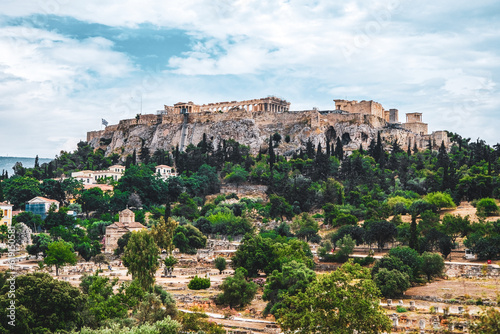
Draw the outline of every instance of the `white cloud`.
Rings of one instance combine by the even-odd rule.
[[[145,72],[130,60],[143,61],[116,51],[111,41],[99,36],[78,41],[60,33],[25,27],[3,27],[0,32],[0,78],[0,108],[24,115],[24,120],[33,118],[50,128],[51,122],[44,123],[30,110],[35,106],[55,123],[62,119],[55,129],[63,128],[66,134],[53,137],[60,147],[99,125],[100,116],[105,115],[111,123],[140,112],[140,95],[143,99],[143,112],[153,112],[164,104],[190,100],[200,103],[251,98],[273,94],[280,95],[292,102],[292,108],[303,109],[315,106],[324,109],[332,109],[332,98],[373,99],[382,103],[387,108],[399,108],[403,120],[405,112],[421,111],[432,129],[447,128],[453,131],[463,131],[465,136],[484,135],[491,142],[496,141],[494,131],[484,131],[500,125],[497,112],[500,108],[498,79],[500,72],[498,22],[492,13],[493,0],[468,1],[460,0],[429,3],[404,0],[352,1],[336,2],[321,0],[266,1],[262,0],[178,1],[129,0],[123,1],[16,0],[0,2],[0,12],[9,17],[23,17],[33,14],[48,14],[116,27],[116,40],[128,40],[144,24],[155,26],[159,29],[180,29],[192,38],[191,50],[171,57],[169,61],[152,72]],[[160,34],[156,43],[166,43]],[[53,113],[53,104],[60,107],[58,112]],[[121,27],[134,28],[122,31]]]

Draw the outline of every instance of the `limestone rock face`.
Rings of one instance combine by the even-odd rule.
[[[142,115],[135,119],[123,120],[117,125],[108,126],[105,130],[88,132],[87,140],[94,149],[102,148],[108,155],[114,153],[124,156],[140,151],[143,145],[149,147],[151,154],[157,149],[171,150],[177,146],[184,150],[190,143],[195,145],[201,141],[204,133],[213,143],[215,148],[221,140],[233,139],[244,145],[249,146],[253,155],[267,148],[269,137],[277,132],[282,136],[282,141],[277,150],[281,155],[290,155],[304,147],[309,138],[315,146],[320,142],[324,150],[328,138],[334,144],[339,137],[346,151],[357,150],[361,144],[365,150],[372,140],[376,140],[379,131],[387,146],[396,140],[404,148],[416,144],[418,148],[424,148],[430,139],[440,145],[443,133],[427,135],[415,134],[399,125],[389,124],[382,118],[372,115],[337,112],[319,112],[315,110],[295,112],[254,112],[243,110],[236,110],[223,113],[217,112],[194,113],[186,115]],[[285,135],[290,135],[290,143],[285,143]]]

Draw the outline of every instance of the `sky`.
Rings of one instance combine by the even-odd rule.
[[[80,1],[60,0],[1,0],[0,8],[0,156],[36,156],[52,158],[64,151],[73,151],[80,140],[85,140],[87,131],[102,129],[101,118],[112,124],[139,114],[155,113],[165,105],[190,101],[198,104],[259,98],[271,95],[291,101],[291,110],[334,109],[334,99],[373,100],[382,104],[385,109],[399,108],[399,120],[404,121],[406,112],[422,112],[430,131],[447,130],[475,139],[480,138],[491,144],[499,143],[500,115],[500,4],[495,0],[412,1],[406,0],[339,1],[327,0],[93,0]]]

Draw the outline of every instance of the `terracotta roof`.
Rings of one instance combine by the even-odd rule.
[[[37,198],[39,198],[43,200],[43,201],[50,202],[60,203],[56,200],[55,200],[47,198],[40,196],[38,196],[34,198],[29,201],[30,202]]]
[[[113,191],[114,187],[110,185],[104,184],[85,184],[84,187],[84,189],[99,188],[103,191]]]
[[[125,168],[125,166],[119,165],[113,165],[107,168],[117,167],[121,168]]]
[[[13,206],[13,205],[7,202],[0,202],[0,205],[5,206]]]
[[[111,227],[121,228],[125,229],[134,228],[146,228],[145,226],[138,222],[127,223],[115,222],[114,223],[108,226],[108,228]]]
[[[173,168],[173,167],[166,165],[158,165],[154,168]]]

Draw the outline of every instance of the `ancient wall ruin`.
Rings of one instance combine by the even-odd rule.
[[[238,109],[255,112],[259,111],[272,112],[284,112],[289,111],[290,103],[285,100],[272,96],[264,98],[241,101],[220,102],[198,105],[190,101],[186,103],[182,102],[177,103],[172,106],[165,105],[163,110],[158,111],[158,114],[184,114],[189,113],[212,112],[226,112]]]

